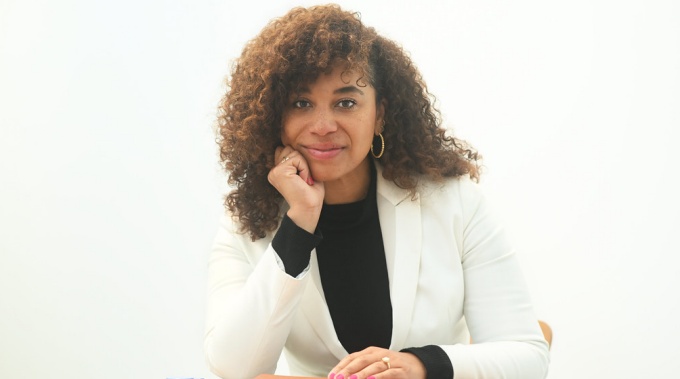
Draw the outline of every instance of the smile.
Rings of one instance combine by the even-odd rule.
[[[331,159],[335,157],[342,152],[343,148],[339,147],[326,147],[308,146],[310,147],[305,147],[310,157],[314,159],[322,160]]]

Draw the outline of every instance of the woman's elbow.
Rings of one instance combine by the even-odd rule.
[[[204,343],[204,352],[206,363],[212,373],[223,379],[239,379],[235,374],[235,370],[228,370],[230,363],[228,360],[228,355],[221,351],[216,345],[210,336],[206,336]]]

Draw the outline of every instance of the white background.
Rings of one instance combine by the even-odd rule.
[[[183,376],[212,378],[203,362],[202,343],[206,263],[227,185],[218,165],[212,127],[230,61],[267,22],[299,2],[285,1],[172,1],[0,0],[0,378],[161,378]],[[612,0],[532,1],[388,1],[343,1],[345,8],[361,11],[365,22],[404,45],[420,68],[443,113],[446,126],[475,145],[485,157],[484,188],[508,226],[519,251],[539,317],[548,321],[555,331],[550,378],[672,378],[680,373],[680,271],[678,267],[680,216],[677,142],[680,124],[680,2]]]

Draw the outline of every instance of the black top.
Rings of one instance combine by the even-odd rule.
[[[371,180],[367,197],[363,200],[354,203],[335,205],[323,205],[317,229],[323,234],[323,239],[316,248],[321,280],[325,297],[339,340],[349,353],[359,351],[370,346],[389,348],[392,331],[392,310],[386,261],[378,214],[376,195],[376,180]]]
[[[370,346],[389,348],[392,332],[392,311],[386,262],[376,200],[376,170],[371,163],[371,180],[367,197],[363,200],[351,204],[329,205],[324,204],[316,231],[313,235],[300,228],[285,215],[271,244],[283,262],[287,273],[295,278],[309,265],[311,250],[316,247],[321,281],[325,298],[338,339],[350,354]],[[414,354],[422,361],[427,371],[427,378],[453,378],[453,367],[448,356],[438,345],[403,349],[402,351]]]

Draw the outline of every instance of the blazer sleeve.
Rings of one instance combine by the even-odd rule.
[[[222,220],[209,258],[206,327],[204,343],[205,356],[211,371],[222,378],[251,378],[263,373],[273,373],[293,323],[295,312],[304,292],[304,288],[309,276],[305,272],[294,279],[284,271],[277,262],[276,254],[268,240],[250,241],[249,236],[238,233],[235,222],[226,214]]]
[[[469,345],[460,344],[441,347],[449,356],[454,368],[454,378],[459,379],[475,378],[538,379],[546,378],[549,362],[549,350],[535,316],[529,292],[524,280],[516,255],[503,229],[490,212],[486,201],[477,185],[468,179],[460,179],[460,192],[462,208],[462,229],[456,233],[464,276],[464,315],[473,343]]]

